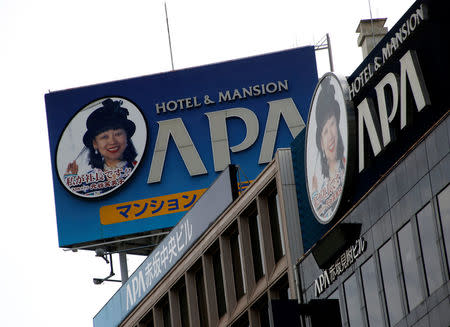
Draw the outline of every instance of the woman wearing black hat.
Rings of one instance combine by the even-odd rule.
[[[88,151],[89,164],[93,169],[82,178],[82,187],[79,183],[69,182],[77,187],[76,192],[85,194],[93,192],[93,195],[102,194],[115,187],[122,184],[130,174],[136,164],[135,159],[137,155],[136,150],[131,139],[136,129],[135,123],[128,119],[128,110],[122,107],[122,101],[114,101],[111,99],[107,99],[102,102],[102,106],[91,113],[86,122],[87,130],[83,137],[83,142]],[[73,162],[69,163],[65,175],[66,179],[73,176],[78,174],[78,166],[75,159]],[[95,172],[95,177],[91,177],[93,172]]]
[[[325,82],[320,93],[316,108],[316,121],[317,125],[316,136],[316,143],[320,158],[321,164],[322,182],[319,189],[317,178],[314,174],[312,184],[313,195],[312,195],[314,207],[321,217],[325,220],[333,214],[335,208],[343,188],[343,181],[345,174],[345,162],[343,141],[339,127],[340,117],[340,107],[334,96],[335,92],[334,86]]]

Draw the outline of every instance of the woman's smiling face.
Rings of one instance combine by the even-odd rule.
[[[123,154],[127,146],[127,135],[125,130],[121,128],[117,129],[111,129],[103,132],[96,135],[93,141],[93,145],[94,149],[98,150],[104,159],[106,164],[109,166],[114,166],[118,163],[123,160]]]
[[[321,138],[321,143],[323,152],[324,151],[326,158],[328,162],[336,160],[337,156],[337,147],[338,137],[337,124],[336,117],[333,115],[327,120],[322,129]]]

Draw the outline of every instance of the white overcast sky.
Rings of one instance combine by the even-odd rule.
[[[65,252],[58,246],[44,97],[46,92],[167,71],[171,69],[163,1],[76,0],[0,0],[0,104],[1,126],[0,130],[2,154],[0,160],[2,193],[0,203],[1,234],[0,239],[0,326],[60,326],[69,327],[92,326],[92,319],[120,285],[116,283],[93,284],[92,277],[107,277],[110,268],[91,252]],[[178,69],[234,59],[301,46],[316,44],[326,33],[330,33],[336,73],[350,75],[362,60],[361,52],[356,43],[357,35],[355,31],[359,21],[370,17],[368,0],[329,0],[227,1],[167,0],[175,67]],[[389,29],[413,2],[412,0],[371,0],[373,17],[386,17]],[[318,54],[319,77],[329,69],[326,51]],[[132,259],[129,265],[135,268],[139,260]],[[117,266],[116,273],[121,276]]]

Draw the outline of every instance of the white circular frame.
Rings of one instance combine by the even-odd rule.
[[[66,126],[60,138],[56,153],[56,164],[58,176],[62,185],[72,194],[79,197],[92,199],[102,197],[115,191],[125,184],[136,171],[141,161],[145,151],[147,142],[147,125],[144,117],[140,109],[131,101],[121,97],[105,97],[95,100],[79,110]],[[131,138],[136,149],[137,154],[135,167],[130,174],[126,177],[124,182],[105,192],[100,194],[85,194],[74,191],[65,183],[65,176],[68,164],[76,160],[79,167],[78,175],[85,174],[93,169],[88,163],[88,151],[83,142],[83,136],[87,130],[86,123],[87,119],[91,113],[102,106],[102,102],[107,99],[115,101],[122,101],[122,107],[128,110],[129,114],[127,118],[135,123],[136,129],[134,134]]]
[[[349,133],[348,124],[347,104],[348,100],[348,91],[346,82],[341,78],[332,73],[327,73],[321,78],[316,87],[310,107],[307,127],[305,155],[305,173],[308,197],[312,211],[318,221],[322,224],[327,224],[332,221],[339,208],[343,193],[347,174],[348,166]],[[317,102],[322,89],[322,84],[328,79],[335,90],[335,100],[338,102],[340,111],[340,119],[338,128],[342,137],[343,145],[344,149],[343,153],[344,161],[344,172],[342,188],[340,194],[338,195],[337,202],[332,212],[325,216],[318,213],[313,203],[313,194],[312,189],[313,177],[316,176],[317,180],[317,185],[323,184],[325,180],[322,174],[322,170],[319,150],[316,143],[316,133],[317,127],[316,118]]]

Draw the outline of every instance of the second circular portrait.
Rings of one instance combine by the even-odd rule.
[[[343,191],[347,167],[348,145],[348,125],[346,105],[344,95],[339,79],[333,74],[327,74],[318,82],[311,105],[308,122],[306,148],[305,152],[307,185],[311,206],[318,221],[324,224],[329,223],[333,218],[339,206]]]

